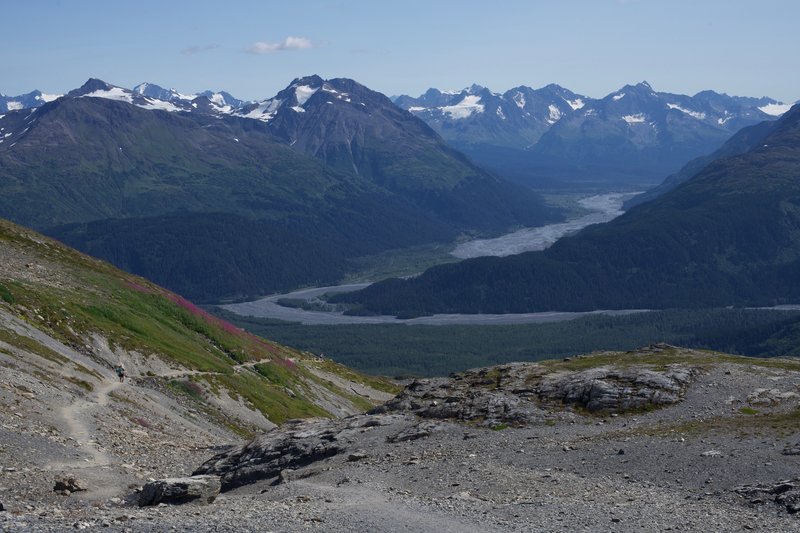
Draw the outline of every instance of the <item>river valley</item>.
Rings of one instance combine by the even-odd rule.
[[[303,289],[283,294],[272,295],[252,301],[223,305],[224,309],[242,315],[296,322],[306,325],[367,324],[385,324],[392,323],[414,325],[477,325],[543,323],[570,320],[583,316],[595,314],[621,315],[642,312],[646,310],[598,310],[587,312],[546,312],[515,314],[442,314],[402,320],[392,316],[348,316],[339,311],[320,311],[280,305],[280,300],[315,301],[325,294],[360,290],[371,283],[365,282]],[[483,256],[503,256],[545,249],[562,237],[574,233],[587,226],[606,222],[622,214],[622,204],[637,193],[610,192],[581,198],[576,202],[584,211],[581,215],[564,222],[537,227],[521,229],[493,239],[478,239],[461,243],[450,254],[461,259]]]

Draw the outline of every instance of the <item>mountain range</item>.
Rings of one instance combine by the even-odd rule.
[[[348,258],[429,242],[450,241],[463,232],[496,233],[515,226],[539,224],[556,216],[533,191],[507,182],[479,168],[449,146],[421,120],[395,106],[387,97],[347,79],[324,80],[314,76],[295,80],[274,98],[233,108],[236,101],[221,93],[186,97],[145,84],[132,91],[94,79],[64,96],[35,108],[9,111],[0,120],[0,215],[54,235],[68,243],[195,298],[204,299],[262,294],[303,284],[334,282],[347,267]]]
[[[781,115],[791,106],[767,97],[742,97],[706,90],[692,96],[654,91],[647,82],[625,86],[602,98],[590,98],[555,84],[536,89],[522,85],[500,94],[475,84],[460,91],[442,91],[432,88],[418,97],[404,95],[393,97],[394,103],[422,119],[455,148],[469,156],[474,162],[508,179],[542,188],[593,188],[602,183],[625,187],[650,188],[694,158],[707,156],[741,128]],[[299,110],[321,88],[326,98],[347,101],[350,94],[322,84],[314,76],[304,82],[305,94],[289,87],[274,97],[261,101],[243,101],[224,91],[205,91],[194,94],[186,94],[150,83],[142,83],[129,91],[119,88],[109,91],[102,90],[94,95],[120,99],[144,108],[254,118],[267,123],[275,122],[283,125],[282,137],[289,142],[303,141],[303,136],[292,137],[290,114],[282,113],[287,109]],[[58,96],[34,92],[16,97],[0,96],[0,110],[35,108]],[[347,165],[348,156],[341,163]]]
[[[716,149],[739,129],[774,117],[787,110],[788,106],[769,98],[734,97],[706,90],[693,96],[656,92],[646,81],[633,85],[627,85],[601,99],[593,99],[553,84],[537,89],[521,86],[499,94],[476,85],[458,92],[443,92],[432,88],[419,97],[398,96],[394,102],[423,119],[449,142],[481,165],[511,179],[539,187],[568,187],[595,186],[600,182],[622,185],[652,186],[693,158],[708,154]]]
[[[571,311],[601,309],[692,308],[722,306],[769,306],[800,301],[800,180],[800,106],[795,106],[775,123],[759,126],[732,141],[723,156],[707,164],[694,176],[649,202],[642,203],[609,223],[590,226],[571,237],[564,238],[542,252],[531,252],[503,258],[479,258],[433,268],[413,279],[383,281],[359,292],[335,297],[334,301],[360,303],[370,310],[386,314],[413,315],[437,313],[513,313],[556,310]],[[750,149],[740,150],[743,138],[749,141]]]

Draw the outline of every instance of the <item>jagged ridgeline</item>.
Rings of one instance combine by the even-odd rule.
[[[97,395],[115,379],[112,368],[122,362],[134,382],[126,401],[131,406],[149,394],[165,395],[216,421],[218,425],[241,434],[267,428],[291,418],[315,416],[336,416],[363,411],[393,388],[385,382],[360,375],[329,361],[259,338],[210,315],[183,298],[141,278],[123,272],[102,261],[84,255],[57,242],[9,222],[0,219],[0,366],[43,395],[70,392],[73,396]]]
[[[190,101],[153,99],[146,87],[135,92],[96,80],[38,108],[10,111],[0,117],[0,216],[43,232],[198,301],[259,295],[307,284],[329,284],[340,278],[352,258],[425,243],[451,242],[463,232],[492,234],[523,225],[535,225],[553,219],[553,213],[533,191],[504,181],[479,168],[449,146],[421,120],[394,105],[387,97],[348,79],[325,80],[315,76],[295,80],[274,98],[255,103],[219,106],[202,95]]]

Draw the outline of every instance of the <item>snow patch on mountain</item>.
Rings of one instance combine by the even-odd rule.
[[[780,116],[787,112],[792,106],[792,104],[774,103],[757,108],[767,114],[773,116]]]
[[[484,113],[484,105],[480,103],[481,101],[481,97],[476,95],[467,95],[458,103],[454,105],[441,107],[441,111],[454,119],[464,119],[469,117],[476,113]]]
[[[302,85],[295,88],[295,96],[297,101],[297,105],[300,106],[304,105],[309,98],[315,93],[316,93],[319,88],[315,88],[310,86]]]
[[[578,98],[574,100],[572,100],[564,99],[567,104],[574,110],[582,109],[585,105],[584,99]]]
[[[111,87],[110,89],[104,90],[97,90],[81,96],[81,97],[102,98],[111,100],[122,101],[128,103],[133,103],[133,98],[131,93],[120,87]]]
[[[161,110],[171,112],[178,112],[183,110],[170,102],[159,100],[147,98],[145,103],[136,103],[137,107],[149,110]]]
[[[625,97],[625,93],[620,93],[615,95],[611,98],[615,101],[618,101]]]
[[[222,108],[223,107],[229,107],[223,95],[219,93],[214,93],[209,96],[209,100],[217,106]]]
[[[19,102],[15,101],[8,101],[6,104],[8,110],[11,111],[23,109],[23,104]]]
[[[686,109],[677,104],[667,103],[666,105],[671,109],[675,109],[695,118],[701,120],[706,120],[706,114],[701,112],[697,112]]]
[[[520,92],[518,92],[514,95],[513,100],[517,106],[521,109],[524,109],[526,102],[526,100],[524,94]]]
[[[548,122],[552,124],[556,122],[561,118],[562,114],[560,110],[555,105],[551,104],[548,106],[549,111],[549,115]]]
[[[246,114],[234,114],[240,117],[259,120],[263,122],[268,122],[273,119],[282,102],[280,99],[273,99],[263,102]]]
[[[646,119],[645,114],[640,113],[632,115],[626,115],[621,118],[629,124],[645,123]]]
[[[59,98],[64,95],[58,94],[50,94],[40,93],[42,94],[36,96],[35,99],[41,101],[46,102],[44,103],[50,102]]]

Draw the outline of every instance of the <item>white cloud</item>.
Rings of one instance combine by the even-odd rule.
[[[308,39],[304,37],[299,37],[287,36],[282,42],[276,43],[257,42],[250,45],[247,49],[248,52],[255,54],[264,54],[281,51],[294,50],[309,49],[313,47],[312,42]]]

